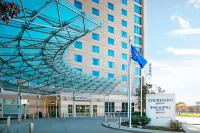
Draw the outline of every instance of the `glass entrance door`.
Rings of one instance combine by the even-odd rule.
[[[90,116],[90,105],[76,105],[76,116]],[[93,115],[96,115],[97,113],[97,105],[93,105]],[[68,108],[68,112],[72,110],[69,110],[72,108]],[[69,107],[73,106],[71,105],[67,106]]]
[[[54,105],[48,105],[48,112],[50,117],[56,117],[56,106]],[[58,111],[57,110],[57,112],[58,112]]]

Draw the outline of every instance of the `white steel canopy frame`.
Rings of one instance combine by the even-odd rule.
[[[80,93],[99,94],[109,94],[120,82],[120,80],[101,77],[95,77],[78,71],[70,66],[70,65],[66,60],[66,54],[72,44],[78,39],[84,36],[90,32],[102,26],[102,24],[90,17],[80,10],[70,5],[64,0],[35,0],[31,1],[25,0],[16,0],[16,3],[19,5],[21,13],[16,17],[10,20],[8,24],[0,20],[0,80],[2,83],[2,87],[7,90],[18,91],[17,87],[20,87],[20,91],[25,92],[37,93],[39,91],[44,94],[60,92]],[[2,0],[0,2],[3,3],[6,1]]]

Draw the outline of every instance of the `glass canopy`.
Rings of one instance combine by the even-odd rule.
[[[66,60],[66,54],[70,46],[73,42],[89,33],[90,32],[102,26],[103,25],[80,10],[72,6],[64,0],[34,0],[30,1],[26,0],[15,0],[15,3],[19,5],[21,13],[9,21],[7,24],[0,19],[0,81],[2,81],[2,87],[7,90],[27,92],[35,93],[39,92],[45,94],[59,92],[79,93],[100,94],[108,94],[118,85],[120,81],[116,79],[110,79],[102,77],[95,77],[78,71],[70,66],[70,65]],[[0,1],[4,3],[6,1]]]

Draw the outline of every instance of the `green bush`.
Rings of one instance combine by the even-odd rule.
[[[143,116],[135,115],[133,116],[132,117],[132,124],[143,125],[143,126],[148,124],[149,122],[150,124],[151,119],[146,116]]]
[[[133,115],[141,116],[141,112],[132,112],[132,116]],[[146,112],[142,112],[142,116],[146,116]]]

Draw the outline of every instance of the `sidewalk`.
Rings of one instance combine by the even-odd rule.
[[[134,128],[130,128],[125,126],[121,126],[119,129],[119,125],[118,122],[104,122],[102,125],[106,127],[119,130],[126,131],[134,132],[147,133],[183,133],[181,132],[173,132],[167,131],[153,130],[146,129]]]

